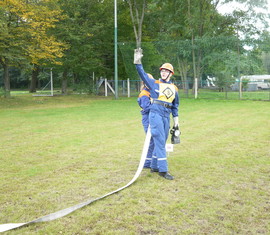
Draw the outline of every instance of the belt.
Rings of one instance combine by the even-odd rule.
[[[158,104],[170,109],[172,108],[172,106],[166,103],[162,102],[158,100],[153,100],[153,103]]]

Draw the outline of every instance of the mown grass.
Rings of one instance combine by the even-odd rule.
[[[170,154],[169,163],[170,172],[175,176],[175,180],[168,181],[144,169],[138,180],[130,187],[105,199],[98,201],[63,218],[50,222],[34,224],[7,232],[7,234],[270,234],[270,149],[269,145],[270,107],[269,102],[247,101],[239,101],[197,100],[183,99],[181,103],[180,122],[182,133],[180,145],[175,146],[174,152]],[[96,198],[123,186],[131,180],[138,166],[144,140],[144,133],[141,126],[140,113],[135,98],[125,98],[115,99],[86,96],[33,97],[25,95],[6,99],[0,99],[0,120],[1,124],[0,145],[0,224],[7,223],[27,222],[45,215],[74,205],[87,200]]]
[[[223,99],[234,100],[239,100],[240,98],[239,91],[232,91],[230,90],[226,92],[227,91],[220,91],[216,89],[212,89],[200,88],[197,95],[199,99],[218,99],[225,100]],[[259,100],[270,101],[270,90],[259,90],[257,91],[244,91],[243,90],[241,99],[244,100]],[[187,92],[181,89],[179,91],[181,97],[189,98],[193,98],[195,96],[194,95],[191,90],[189,90],[187,95]]]

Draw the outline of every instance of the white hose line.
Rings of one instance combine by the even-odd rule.
[[[146,157],[148,150],[151,137],[151,132],[149,126],[146,136],[140,161],[138,168],[133,178],[129,183],[122,187],[116,190],[106,194],[98,198],[90,200],[62,210],[47,215],[29,222],[21,223],[16,223],[0,224],[0,232],[4,232],[13,229],[17,228],[34,223],[50,221],[60,218],[71,213],[76,210],[77,210],[94,202],[101,199],[118,192],[126,188],[136,181],[136,180],[139,176],[143,168]]]

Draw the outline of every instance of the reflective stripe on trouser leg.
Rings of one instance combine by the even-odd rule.
[[[168,167],[165,146],[168,135],[169,128],[169,124],[170,120],[169,117],[164,117],[154,112],[150,112],[149,118],[151,129],[152,139],[153,137],[154,143],[154,153],[157,158],[157,165],[159,172],[166,172],[168,171]]]
[[[157,162],[157,157],[154,155],[153,155],[151,163],[151,168],[154,169],[158,169]]]

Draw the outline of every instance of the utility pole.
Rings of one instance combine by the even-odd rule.
[[[115,61],[114,72],[115,88],[115,99],[118,99],[118,62],[117,43],[117,0],[114,0],[114,21],[115,25],[114,30],[114,57]]]

